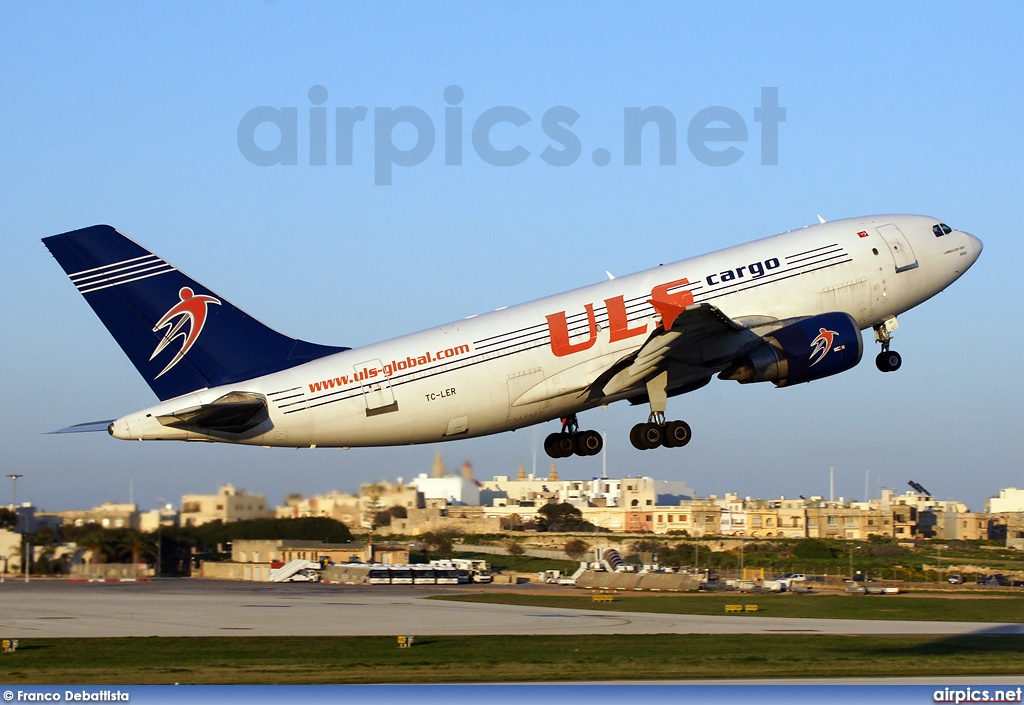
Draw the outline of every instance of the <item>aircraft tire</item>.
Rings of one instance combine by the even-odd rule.
[[[552,433],[545,438],[544,445],[545,452],[549,457],[556,458],[562,457],[558,453],[558,442],[562,434],[558,433]]]
[[[590,430],[581,432],[577,434],[576,441],[577,454],[581,456],[590,456],[597,455],[602,450],[603,444],[603,439],[600,434],[595,431]]]
[[[672,421],[665,424],[665,437],[662,444],[666,447],[682,447],[689,443],[692,437],[692,432],[690,426],[684,421]]]
[[[563,433],[559,433],[556,444],[557,458],[567,458],[577,452],[577,440],[575,434]]]
[[[661,445],[665,436],[664,429],[661,425],[652,423],[641,424],[641,430],[639,434],[639,438],[642,445],[642,449],[646,450],[655,448]]]
[[[645,447],[641,443],[640,434],[644,424],[635,424],[630,431],[630,441],[634,448],[641,450],[645,450]]]
[[[893,372],[899,369],[902,364],[902,359],[898,352],[894,351],[882,351],[876,358],[876,367],[883,372]]]

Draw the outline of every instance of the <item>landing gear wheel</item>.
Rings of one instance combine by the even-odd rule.
[[[663,446],[671,448],[685,446],[692,439],[692,432],[690,426],[684,421],[672,421],[665,424],[664,433]]]
[[[562,435],[561,433],[552,433],[546,437],[543,445],[545,452],[549,457],[556,458],[560,457],[558,449],[558,445]]]
[[[901,367],[902,361],[901,357],[897,351],[885,350],[880,353],[876,358],[875,362],[878,369],[883,372],[893,372],[897,370]]]
[[[642,449],[646,450],[655,448],[661,445],[665,436],[664,430],[664,426],[653,423],[641,424],[641,429],[639,433],[639,439],[642,445]]]
[[[555,446],[557,454],[556,458],[566,458],[574,454],[577,450],[575,434],[558,434],[559,438]]]
[[[631,445],[638,450],[646,450],[645,446],[642,445],[640,437],[641,432],[645,424],[635,424],[631,429],[629,436]]]
[[[590,456],[597,455],[603,449],[603,438],[597,431],[584,431],[576,434],[576,453],[581,456]]]
[[[576,448],[575,438],[573,434],[559,433],[552,433],[544,440],[544,450],[548,456],[557,459],[569,457],[575,452]]]

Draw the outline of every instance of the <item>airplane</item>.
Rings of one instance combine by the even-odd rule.
[[[108,225],[98,225],[45,238],[43,242],[157,396],[161,403],[117,419],[81,424],[58,432],[103,431],[118,439],[200,441],[276,447],[366,447],[429,443],[489,435],[560,419],[561,428],[545,438],[545,451],[554,458],[596,455],[604,446],[600,432],[580,429],[579,413],[621,400],[649,407],[648,418],[630,429],[630,443],[639,450],[686,446],[693,433],[686,421],[666,419],[667,398],[698,390],[714,378],[742,383],[769,382],[782,388],[831,376],[858,365],[865,349],[861,331],[871,329],[881,349],[874,362],[883,373],[900,369],[902,357],[890,347],[898,315],[926,301],[956,281],[981,256],[982,241],[929,216],[879,215],[824,222],[673,263],[526,303],[357,349],[309,343],[275,332]]]

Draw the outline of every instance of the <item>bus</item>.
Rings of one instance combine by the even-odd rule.
[[[391,584],[392,578],[391,573],[387,566],[377,565],[370,566],[370,568],[367,580],[371,584]]]
[[[453,567],[435,567],[434,570],[437,584],[460,584],[459,574],[459,570]]]
[[[434,568],[430,565],[419,564],[411,566],[414,584],[436,584],[437,581]]]
[[[388,569],[390,573],[390,583],[394,585],[403,584],[413,584],[414,577],[411,568],[405,565],[400,566],[390,566]]]

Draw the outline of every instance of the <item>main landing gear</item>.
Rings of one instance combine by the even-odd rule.
[[[639,450],[647,450],[662,446],[671,448],[684,446],[690,441],[692,434],[690,426],[684,421],[671,421],[665,422],[663,413],[659,415],[652,412],[647,423],[641,423],[634,426],[630,432],[630,440],[632,445]]]
[[[544,446],[545,451],[551,458],[565,458],[572,455],[587,456],[597,455],[603,449],[603,438],[598,432],[591,430],[579,431],[577,418],[575,414],[562,418],[562,428],[561,432],[551,434],[545,439]]]
[[[636,424],[630,431],[630,440],[632,445],[639,450],[647,450],[662,446],[671,448],[684,446],[691,440],[692,434],[690,426],[684,421],[665,421],[665,414],[667,399],[667,372],[663,372],[647,382],[647,387],[651,410],[647,423]]]
[[[900,354],[889,349],[892,333],[899,327],[896,318],[892,317],[878,325],[874,326],[875,338],[881,345],[881,351],[876,357],[875,362],[877,369],[883,372],[893,372],[897,370],[901,367],[902,361]]]

